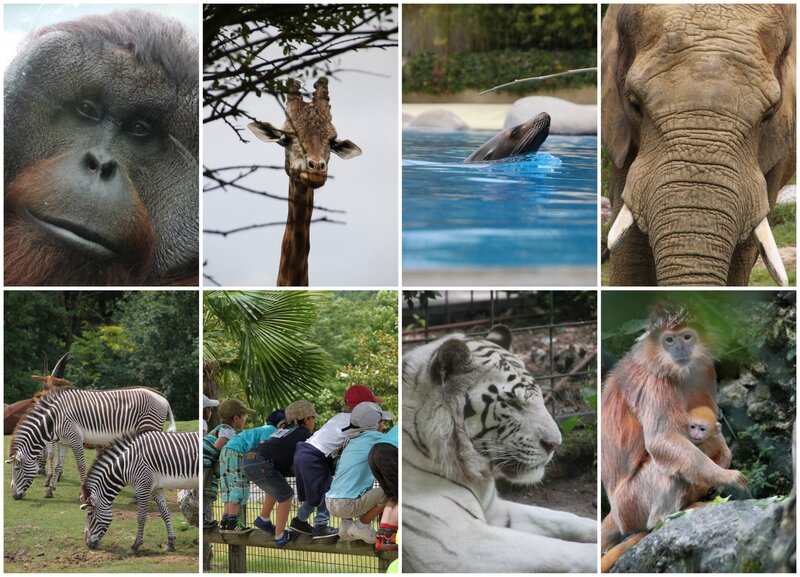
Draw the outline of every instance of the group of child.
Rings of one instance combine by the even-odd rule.
[[[345,392],[342,410],[314,432],[319,416],[311,402],[300,400],[270,414],[264,426],[243,430],[247,417],[256,413],[238,399],[226,399],[220,403],[204,396],[204,410],[217,405],[220,424],[204,436],[204,529],[213,529],[218,523],[210,518],[210,508],[219,490],[223,504],[223,515],[219,523],[219,531],[250,531],[239,517],[239,507],[248,502],[251,482],[264,490],[265,496],[260,514],[252,523],[259,529],[274,535],[276,547],[284,547],[302,532],[316,538],[338,537],[342,540],[361,540],[374,544],[376,551],[395,550],[398,519],[398,426],[383,434],[388,422],[394,420],[394,414],[381,410],[380,401],[368,386],[353,385]],[[296,515],[286,527],[294,491],[286,479],[295,476],[299,507]],[[343,518],[338,530],[328,526],[331,514]],[[372,527],[372,522],[380,514],[381,519],[378,533]],[[277,503],[276,523],[270,518]],[[315,512],[313,527],[308,521]],[[380,486],[372,488],[376,479]]]

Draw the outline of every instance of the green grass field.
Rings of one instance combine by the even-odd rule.
[[[128,556],[126,552],[135,539],[137,529],[136,512],[132,489],[127,486],[113,502],[113,521],[97,550],[91,550],[84,544],[83,535],[85,516],[78,499],[80,483],[74,456],[68,451],[61,480],[52,499],[44,499],[43,477],[37,477],[22,500],[15,501],[10,497],[11,465],[5,464],[4,509],[4,573],[67,573],[71,572],[88,573],[197,573],[199,568],[199,541],[198,528],[186,524],[177,504],[176,491],[166,491],[176,536],[176,553],[165,552],[166,529],[153,501],[144,532],[144,541],[138,556]],[[199,421],[177,422],[177,431],[199,431]],[[86,451],[87,464],[94,460],[94,451]],[[11,436],[5,436],[5,449],[6,456]]]

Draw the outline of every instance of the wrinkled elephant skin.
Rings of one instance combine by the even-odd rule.
[[[759,252],[779,285],[786,283],[786,275],[766,218],[775,203],[778,191],[795,171],[795,5],[689,5],[610,5],[602,25],[602,139],[613,165],[609,189],[614,221],[608,236],[612,285],[746,285]]]

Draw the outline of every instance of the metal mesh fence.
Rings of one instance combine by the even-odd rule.
[[[368,573],[379,572],[379,558],[354,555],[256,547],[247,547],[247,572],[252,573]],[[216,543],[207,543],[206,547],[211,547],[211,558],[204,571],[214,573],[228,573],[228,545]],[[244,513],[240,511],[239,517],[249,526],[253,526],[254,519],[259,515],[264,497],[263,490],[251,483],[249,500]],[[212,506],[212,518],[221,520],[223,509],[219,497]],[[287,521],[287,525],[296,514],[298,503],[293,499],[292,507]],[[332,516],[328,525],[338,529],[341,519]],[[295,490],[295,479],[293,477],[286,479]],[[271,518],[274,524],[276,518],[276,510],[274,509]],[[377,520],[373,526],[377,530]],[[313,514],[309,521],[313,523]]]

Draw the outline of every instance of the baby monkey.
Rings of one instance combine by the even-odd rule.
[[[716,419],[716,414],[712,408],[707,406],[699,406],[690,410],[688,414],[688,435],[690,440],[713,461],[722,468],[729,468],[731,461],[731,452],[726,443],[721,431],[721,425]]]

